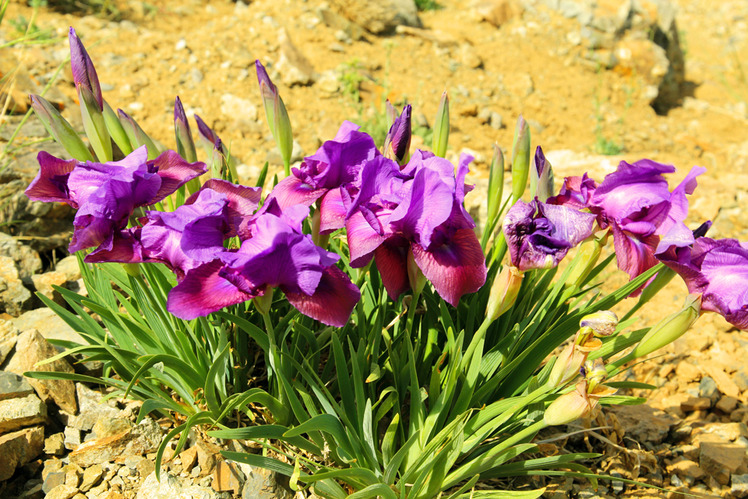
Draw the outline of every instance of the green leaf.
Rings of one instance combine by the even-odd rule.
[[[391,488],[385,484],[381,483],[377,483],[368,486],[363,489],[352,494],[348,495],[348,499],[375,499],[379,497],[386,499],[397,499],[397,496]]]
[[[248,464],[256,467],[260,467],[285,476],[291,477],[294,471],[294,467],[288,464],[272,458],[269,458],[253,454],[228,451],[221,451],[221,455],[227,459],[233,461],[240,463]],[[307,475],[302,474],[300,477],[301,480],[305,480]]]

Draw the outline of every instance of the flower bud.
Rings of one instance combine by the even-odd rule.
[[[405,105],[403,112],[400,116],[395,118],[389,130],[384,142],[383,151],[384,156],[395,161],[400,165],[405,165],[408,161],[410,156],[409,152],[411,141],[411,105]]]
[[[491,288],[486,311],[486,317],[495,320],[502,315],[512,307],[516,301],[520,290],[524,273],[511,265],[504,267],[499,275],[495,279]]]
[[[568,424],[582,417],[588,416],[593,407],[587,392],[587,383],[585,379],[578,383],[573,391],[563,394],[553,401],[545,411],[544,416],[544,422],[549,426],[554,426]]]
[[[42,97],[37,95],[30,95],[31,105],[36,115],[50,135],[65,148],[68,153],[74,158],[81,161],[93,161],[93,157],[85,144],[69,123],[66,121],[52,104]]]
[[[602,250],[607,245],[608,237],[611,232],[607,229],[599,232],[584,240],[579,246],[574,261],[573,266],[567,278],[566,283],[572,287],[578,288],[584,285],[589,275],[597,264]]]
[[[139,147],[145,145],[148,152],[147,160],[154,160],[160,153],[160,151],[152,140],[143,130],[136,121],[121,109],[117,110],[120,122],[127,135],[128,138],[133,147]]]
[[[441,157],[445,156],[448,144],[449,132],[449,101],[447,92],[445,91],[442,96],[439,105],[436,116],[433,132],[432,152],[437,156]]]
[[[178,96],[175,98],[174,113],[174,124],[177,149],[178,154],[189,162],[195,162],[197,158],[194,141],[193,141],[189,124],[181,101]]]
[[[667,345],[683,335],[696,320],[700,315],[702,297],[701,294],[690,294],[687,298],[683,309],[670,315],[651,328],[649,331],[634,349],[630,355],[633,359],[645,356]]]
[[[77,87],[80,104],[82,121],[86,135],[100,163],[113,160],[112,151],[111,139],[107,130],[103,115],[98,102],[89,88],[78,83]]]
[[[512,200],[515,201],[521,198],[526,188],[529,170],[530,154],[530,129],[523,117],[520,115],[518,119],[513,142],[512,155],[512,164],[511,168],[512,174]]]
[[[545,202],[554,192],[554,178],[551,163],[545,157],[540,146],[538,146],[533,161],[533,168],[530,169],[530,187],[531,197],[537,197],[540,201]]]
[[[580,328],[589,328],[594,332],[595,336],[601,336],[605,337],[613,334],[619,322],[616,314],[609,310],[603,310],[584,316],[580,322]]]
[[[578,374],[580,369],[586,360],[587,354],[578,350],[574,342],[570,342],[558,356],[549,375],[548,384],[553,387],[561,386]]]
[[[76,87],[81,86],[87,89],[91,94],[99,112],[103,112],[103,97],[98,77],[91,59],[82,43],[78,37],[74,29],[70,26],[69,33],[69,41],[71,60],[71,69],[74,83]]]
[[[504,165],[504,158],[500,147],[494,143],[494,153],[489,171],[487,210],[486,226],[487,228],[492,226],[498,214],[501,204],[503,193]]]
[[[290,175],[290,163],[293,145],[293,139],[290,121],[287,111],[276,87],[272,82],[262,64],[257,59],[256,64],[256,70],[267,121],[272,134],[279,149],[284,163],[286,176]]]
[[[129,155],[133,150],[128,137],[117,115],[108,103],[104,100],[104,106],[103,115],[106,128],[111,137],[124,155]]]

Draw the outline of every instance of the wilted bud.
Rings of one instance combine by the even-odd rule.
[[[619,322],[616,314],[609,310],[603,310],[584,316],[580,322],[580,328],[589,328],[594,332],[595,336],[601,336],[605,337],[613,334]]]
[[[145,145],[148,152],[147,160],[155,159],[160,153],[160,151],[152,140],[143,130],[136,121],[121,109],[117,110],[120,122],[127,135],[129,141],[133,147],[139,147]]]
[[[635,348],[630,355],[633,359],[645,356],[667,345],[682,336],[696,320],[700,315],[702,297],[701,294],[690,294],[687,298],[683,309],[670,315],[651,328],[650,330]]]
[[[578,383],[573,391],[563,394],[551,403],[544,413],[544,422],[549,426],[554,426],[568,424],[582,417],[589,415],[593,407],[593,405],[587,393],[587,383],[585,379]]]
[[[588,393],[594,392],[596,387],[604,381],[607,376],[607,372],[604,364],[600,358],[593,360],[589,360],[584,363],[584,376],[588,383]]]
[[[504,166],[504,159],[502,151],[498,145],[494,143],[494,153],[489,171],[489,175],[486,226],[490,227],[498,215],[501,204],[503,194]]]
[[[576,288],[580,287],[584,285],[590,273],[596,266],[603,248],[606,246],[610,231],[606,229],[589,237],[580,244],[577,250],[577,254],[574,259],[573,267],[568,275],[566,282],[569,286]]]
[[[512,164],[511,168],[512,174],[512,200],[515,201],[521,198],[526,188],[529,171],[530,153],[530,129],[523,117],[520,115],[516,126],[512,150]]]
[[[540,146],[538,146],[533,161],[533,168],[530,169],[530,181],[531,197],[537,197],[540,201],[545,202],[554,192],[554,178],[551,163],[545,157]]]
[[[78,37],[74,29],[70,26],[69,33],[69,40],[71,59],[71,68],[74,82],[76,87],[82,86],[90,91],[97,105],[99,112],[103,112],[103,97],[98,77],[93,64],[84,46]]]
[[[79,84],[77,87],[80,104],[82,121],[86,135],[99,161],[104,162],[113,160],[111,140],[102,112],[103,105],[99,103],[94,95],[88,87]]]
[[[181,100],[177,97],[175,98],[174,113],[174,124],[177,149],[178,154],[189,162],[195,162],[197,158],[195,147],[190,128]]]
[[[109,134],[122,153],[126,156],[130,154],[133,150],[132,146],[126,133],[117,115],[108,103],[104,100],[104,107],[103,114],[105,125]]]
[[[61,115],[53,105],[45,99],[37,95],[30,95],[31,105],[35,113],[48,132],[57,142],[61,144],[72,157],[81,161],[93,161],[93,157],[88,149],[82,140],[72,127]]]
[[[570,380],[578,374],[580,369],[586,360],[587,354],[578,350],[574,342],[570,342],[558,356],[549,375],[548,384],[553,387],[560,386]]]
[[[449,101],[447,92],[445,91],[442,96],[439,105],[436,116],[433,132],[432,152],[437,156],[441,157],[445,156],[448,144],[449,132]]]
[[[502,315],[512,307],[516,301],[520,290],[524,273],[511,265],[506,265],[495,279],[492,285],[486,310],[486,317],[495,320]]]
[[[410,157],[409,152],[411,140],[411,105],[406,105],[403,110],[402,114],[394,119],[392,124],[385,139],[383,150],[384,156],[395,161],[400,165],[406,164]]]
[[[290,175],[290,162],[293,145],[293,139],[290,121],[287,111],[276,87],[270,79],[263,65],[257,59],[256,64],[256,70],[267,121],[273,136],[280,151],[284,164],[286,176]]]

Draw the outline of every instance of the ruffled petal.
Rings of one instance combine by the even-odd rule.
[[[68,179],[70,174],[77,164],[77,160],[73,159],[69,160],[64,160],[51,155],[43,151],[38,154],[37,159],[40,165],[40,169],[37,175],[25,191],[28,198],[33,201],[50,202],[62,202],[70,204],[73,208],[77,208],[77,204],[70,199],[68,189]]]
[[[365,266],[371,260],[372,254],[385,240],[385,236],[374,230],[370,224],[360,211],[355,211],[346,221],[346,228],[350,257],[350,265],[355,268],[359,268]]]
[[[177,153],[171,150],[167,150],[155,159],[148,162],[149,168],[154,169],[162,180],[161,185],[157,193],[145,203],[149,205],[157,203],[176,191],[181,186],[191,180],[203,174],[207,171],[207,165],[202,162],[189,163],[185,160]]]
[[[351,281],[348,276],[335,266],[331,266],[324,271],[317,287],[312,295],[308,295],[302,292],[284,291],[289,303],[303,314],[330,326],[341,327],[345,326],[353,309],[360,298],[360,291]]]
[[[400,238],[391,238],[378,247],[374,252],[376,266],[389,297],[393,300],[397,300],[401,294],[409,290],[410,288],[407,269],[407,255],[410,245],[404,240]]]
[[[320,208],[320,214],[321,218],[320,225],[320,232],[324,234],[332,232],[345,226],[346,210],[344,205],[340,188],[330,189],[321,199]]]
[[[316,189],[307,184],[303,183],[300,179],[292,175],[281,180],[270,193],[266,202],[272,199],[276,200],[282,211],[291,206],[299,204],[306,206],[311,206],[315,201],[326,193],[327,189],[322,188]]]

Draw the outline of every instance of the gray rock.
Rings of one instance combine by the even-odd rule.
[[[0,366],[4,363],[6,358],[15,346],[19,332],[10,321],[0,319]]]
[[[0,461],[0,481],[6,480],[12,476],[16,468],[29,462],[35,458],[41,453],[44,439],[44,428],[40,426],[36,427],[28,428],[0,436],[0,456],[4,456]]]
[[[67,449],[71,450],[75,450],[82,443],[81,436],[81,432],[79,429],[68,426],[64,430],[64,445]]]
[[[27,246],[22,244],[13,237],[7,234],[0,232],[0,255],[12,258],[15,264],[20,279],[25,279],[40,271],[42,267],[41,260],[37,252]]]
[[[748,474],[743,474],[739,475],[735,474],[731,476],[731,493],[733,497],[740,498],[748,497]]]
[[[67,419],[65,422],[68,427],[83,431],[91,431],[97,422],[119,418],[123,415],[121,410],[111,406],[107,402],[103,401],[103,395],[99,392],[95,391],[80,383],[75,384],[77,398],[79,407],[79,414],[75,415],[66,415]]]
[[[50,491],[55,488],[64,484],[66,472],[62,470],[47,474],[43,482],[42,489],[45,494],[49,494]]]
[[[289,499],[294,496],[292,493],[277,482],[275,473],[263,468],[254,467],[243,463],[236,463],[239,468],[245,476],[245,482],[242,491],[242,499]]]
[[[647,405],[632,405],[630,406],[619,406],[611,407],[611,411],[615,414],[625,431],[627,436],[639,442],[650,442],[654,444],[662,442],[667,436],[671,427],[675,425],[677,421],[674,417],[662,411],[653,408]]]
[[[698,389],[699,397],[709,398],[713,405],[717,401],[720,395],[717,385],[713,378],[709,376],[703,376],[700,382]]]
[[[102,432],[97,424],[95,429],[97,438],[85,442],[76,448],[70,455],[71,462],[85,468],[94,464],[101,464],[113,461],[121,456],[133,456],[144,455],[150,452],[155,452],[161,440],[162,433],[159,425],[149,418],[145,418],[139,425],[133,425],[127,420],[121,420],[126,422],[124,429],[118,433],[105,436],[99,436]]]
[[[11,372],[4,371],[0,371],[0,401],[15,398],[25,397],[33,393],[33,389],[30,384],[26,381],[24,377]]]
[[[24,397],[7,399],[0,401],[0,434],[14,431],[29,426],[45,422],[47,415],[47,407],[36,395],[31,394]]]
[[[171,499],[177,497],[189,497],[195,499],[212,499],[216,497],[215,493],[212,489],[198,485],[184,486],[177,477],[169,473],[161,473],[161,482],[156,479],[155,471],[147,476],[140,486],[137,494],[136,499]]]
[[[372,33],[379,34],[390,32],[400,25],[404,25],[416,27],[421,27],[421,22],[417,14],[417,10],[414,0],[383,0],[376,2],[365,0],[331,0],[330,4],[340,14]]]

